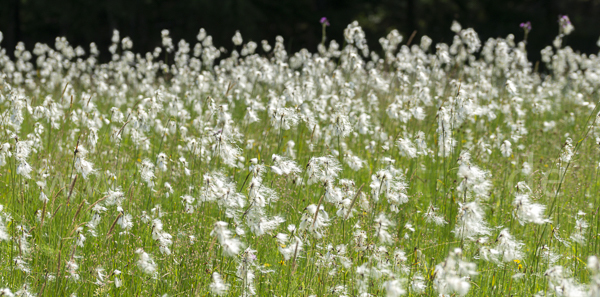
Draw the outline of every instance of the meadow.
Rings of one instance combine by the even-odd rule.
[[[575,28],[564,15],[558,21],[556,40],[542,51],[542,61],[527,60],[527,35],[536,33],[528,23],[509,36],[481,41],[475,30],[452,23],[453,43],[434,43],[428,36],[402,36],[396,29],[379,39],[380,48],[370,49],[359,23],[349,24],[340,43],[326,38],[328,20],[323,20],[323,41],[316,51],[287,52],[283,36],[273,41],[247,42],[238,31],[227,49],[213,44],[211,36],[202,28],[193,44],[173,40],[167,30],[162,31],[162,45],[147,53],[137,53],[130,39],[113,32],[110,61],[100,63],[97,46],[72,45],[63,37],[57,37],[54,45],[41,44],[0,51],[0,296],[553,296],[600,296],[599,225],[600,112],[599,108],[600,57],[580,53],[568,46],[568,36]]]

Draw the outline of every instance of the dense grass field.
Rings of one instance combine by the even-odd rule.
[[[11,56],[3,47],[0,54],[0,283],[1,296],[298,296],[600,296],[599,194],[600,130],[599,110],[600,58],[577,53],[564,38],[574,29],[567,18],[561,17],[554,44],[542,50],[542,62],[527,61],[526,32],[481,42],[476,32],[453,23],[452,29],[456,34],[452,44],[435,44],[426,36],[404,38],[395,30],[379,40],[382,48],[368,49],[363,31],[356,22],[348,25],[342,44],[324,39],[317,52],[286,53],[284,38],[256,43],[235,34],[230,50],[216,47],[203,29],[195,43],[174,42],[165,29],[162,46],[149,53],[136,53],[130,39],[114,32],[111,61],[101,64],[95,44],[83,48],[58,37],[54,45],[38,44],[31,50],[20,44]]]

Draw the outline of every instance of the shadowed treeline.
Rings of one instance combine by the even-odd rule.
[[[267,39],[272,43],[276,35],[284,36],[287,48],[295,51],[305,47],[314,52],[321,39],[320,17],[326,16],[330,19],[329,36],[341,42],[343,29],[353,20],[358,20],[367,34],[371,49],[380,50],[377,40],[392,29],[398,29],[404,36],[405,43],[414,30],[417,38],[424,34],[429,35],[436,42],[452,43],[452,33],[449,29],[452,20],[456,19],[465,27],[474,27],[483,41],[491,37],[504,37],[510,33],[514,33],[517,41],[524,37],[518,23],[530,20],[534,28],[529,37],[529,56],[534,61],[539,59],[539,52],[542,47],[551,43],[558,30],[558,14],[568,14],[575,27],[574,33],[567,38],[565,44],[585,53],[597,53],[598,49],[596,45],[600,31],[600,0],[406,0],[402,1],[382,0],[278,0],[223,0],[217,1],[195,0],[168,1],[160,0],[110,0],[100,1],[78,0],[51,1],[41,0],[7,0],[0,7],[0,30],[5,34],[1,45],[11,53],[18,41],[24,41],[28,49],[32,48],[35,42],[44,42],[53,45],[55,36],[66,36],[70,43],[86,47],[91,42],[96,42],[106,60],[109,55],[107,50],[113,29],[119,29],[122,37],[128,36],[133,40],[135,53],[150,51],[160,44],[160,30],[169,29],[175,42],[182,38],[193,43],[198,30],[203,27],[213,38],[215,45],[231,48],[231,38],[236,30],[240,30],[245,41]]]

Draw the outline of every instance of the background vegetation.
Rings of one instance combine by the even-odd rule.
[[[285,36],[287,50],[296,51],[304,47],[314,52],[321,39],[321,29],[318,20],[324,16],[330,18],[332,38],[342,41],[342,31],[352,20],[358,20],[368,36],[378,36],[368,40],[372,49],[381,50],[376,40],[396,28],[407,38],[416,30],[417,36],[428,35],[436,42],[451,43],[453,34],[448,29],[452,21],[456,19],[466,27],[476,27],[481,39],[504,37],[510,33],[519,34],[518,26],[522,22],[531,21],[534,28],[529,39],[528,52],[531,61],[539,60],[539,51],[546,45],[550,44],[557,33],[557,15],[568,14],[577,29],[569,38],[569,44],[582,52],[597,53],[596,40],[600,33],[600,0],[403,0],[282,0],[278,1],[262,0],[185,0],[173,1],[155,0],[107,1],[73,0],[52,1],[38,0],[5,0],[0,7],[0,29],[5,35],[4,47],[12,50],[18,41],[24,41],[29,49],[37,42],[53,43],[55,36],[65,36],[72,44],[86,46],[91,42],[96,42],[100,48],[108,48],[113,29],[121,30],[121,36],[130,36],[134,43],[136,53],[151,51],[160,44],[160,31],[168,28],[171,32],[176,43],[180,39],[193,40],[201,27],[205,28],[213,37],[215,45],[231,48],[231,37],[238,29],[246,39],[260,42],[263,38],[273,42],[276,35]],[[110,56],[104,51],[104,60]]]

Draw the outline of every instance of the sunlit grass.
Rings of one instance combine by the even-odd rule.
[[[99,64],[93,51],[89,57],[59,38],[54,48],[37,44],[34,60],[24,47],[17,50],[15,61],[1,53],[0,212],[0,286],[22,295],[203,296],[212,294],[274,296],[413,296],[447,294],[479,296],[553,294],[565,297],[580,292],[597,297],[599,280],[594,255],[598,255],[598,152],[598,57],[575,54],[569,47],[555,48],[546,74],[535,73],[526,58],[524,43],[495,38],[482,47],[474,30],[458,28],[455,44],[431,47],[424,36],[420,45],[404,45],[393,32],[382,41],[381,58],[364,47],[362,29],[353,23],[347,30],[344,48],[321,48],[319,54],[285,52],[282,39],[265,51],[234,36],[237,51],[226,57],[204,37],[195,48],[182,41],[175,48],[166,31],[162,51],[136,57],[129,44],[116,35],[111,63]]]

